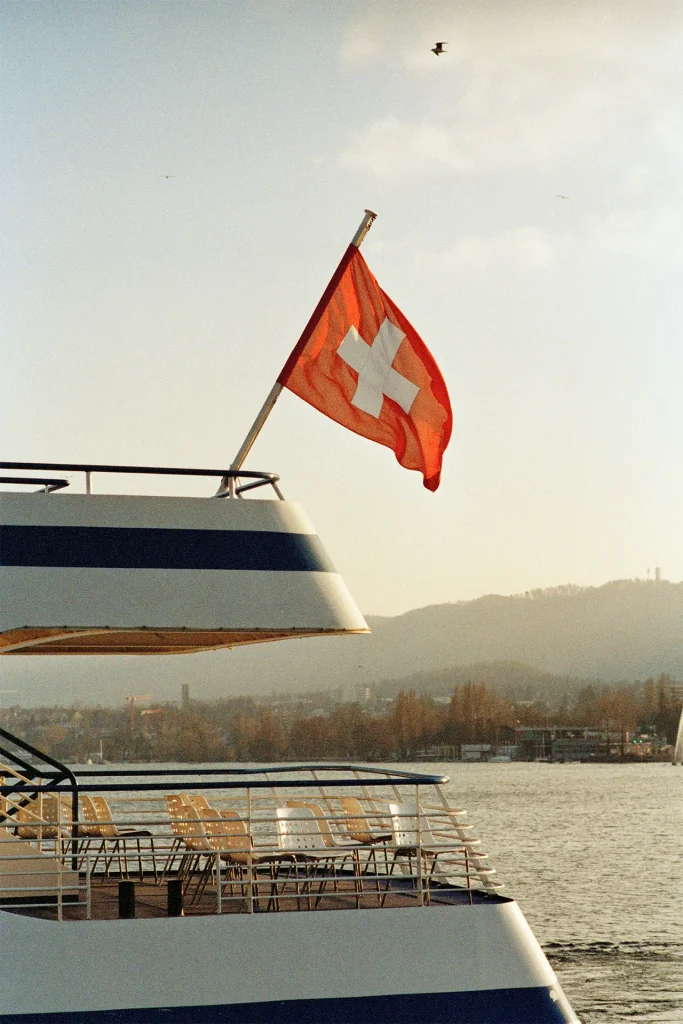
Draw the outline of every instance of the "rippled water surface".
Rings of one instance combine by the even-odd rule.
[[[505,886],[504,893],[516,898],[551,962],[566,993],[584,1024],[661,1024],[683,1024],[683,768],[667,764],[613,765],[513,763],[505,764],[453,764],[430,766],[450,776],[450,799],[469,810],[471,820]]]

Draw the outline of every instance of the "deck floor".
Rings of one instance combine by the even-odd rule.
[[[374,909],[419,906],[419,895],[412,880],[395,877],[382,882],[382,891],[378,893],[376,882],[349,875],[324,884],[322,893],[319,880],[304,877],[272,880],[266,877],[258,882],[258,899],[254,900],[253,912],[287,912],[323,910]],[[135,918],[159,918],[173,916],[169,911],[169,893],[168,880],[159,883],[151,876],[126,880],[133,883],[134,914]],[[94,920],[114,920],[121,916],[119,908],[119,878],[111,877],[93,881],[90,890],[90,918]],[[216,886],[211,881],[196,898],[197,876],[183,883],[183,916],[211,915],[219,912]],[[423,901],[435,907],[487,902],[492,898],[480,890],[448,887],[437,885],[423,892]],[[19,905],[18,901],[2,901],[0,909],[42,919],[57,920],[60,912],[55,901],[40,905]],[[223,889],[221,908],[222,914],[249,913],[249,902],[243,894],[239,883],[228,884]],[[77,899],[63,900],[61,910],[62,920],[82,920],[87,918],[86,892],[80,891]],[[132,888],[127,885],[129,897]]]

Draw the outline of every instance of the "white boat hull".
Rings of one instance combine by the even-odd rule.
[[[375,1024],[561,1024],[577,1022],[538,943],[514,901],[495,897],[471,906],[298,913],[262,914],[126,921],[53,922],[0,912],[0,942],[3,953],[3,982],[0,997],[0,1024],[127,1022],[169,1021],[173,1024],[247,1024],[319,1022],[345,1024],[368,1018]]]

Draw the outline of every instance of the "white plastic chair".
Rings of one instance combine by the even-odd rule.
[[[313,876],[310,871],[312,867],[317,875],[319,868],[323,873],[314,906],[319,904],[329,879],[327,872],[331,872],[336,892],[337,889],[336,862],[341,856],[342,863],[354,854],[347,844],[337,843],[331,835],[326,836],[323,832],[318,819],[323,817],[321,811],[317,816],[311,806],[277,807],[276,814],[279,847],[285,852],[292,854],[296,861],[304,864],[306,873],[306,893],[310,907]]]
[[[400,859],[408,859],[403,872],[415,878],[421,878],[425,885],[424,892],[428,902],[430,880],[434,873],[439,855],[447,852],[452,854],[463,841],[458,839],[450,842],[435,837],[431,830],[426,814],[415,800],[398,803],[389,803],[389,809],[393,833],[393,859],[387,875],[391,876]],[[389,889],[389,885],[384,895],[385,900]],[[413,860],[417,862],[413,872]],[[419,855],[421,863],[417,859]]]

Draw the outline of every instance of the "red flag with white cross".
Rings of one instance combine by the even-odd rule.
[[[451,436],[452,414],[446,385],[431,353],[409,322],[379,286],[356,246],[352,244],[277,381],[339,424],[392,449],[402,467],[423,472],[424,486],[433,492],[439,486],[442,458]]]

